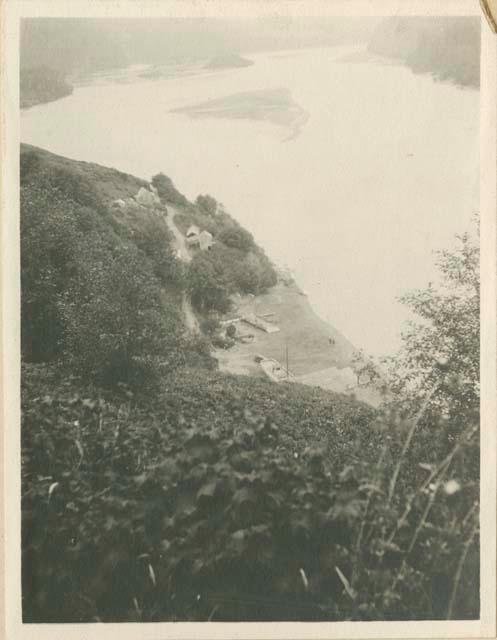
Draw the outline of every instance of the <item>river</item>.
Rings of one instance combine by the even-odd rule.
[[[409,313],[395,299],[408,289],[424,286],[435,277],[432,250],[450,246],[454,235],[469,228],[472,216],[478,211],[479,91],[436,82],[429,75],[415,75],[406,67],[363,55],[354,56],[351,49],[334,47],[251,55],[253,66],[196,72],[172,68],[157,78],[142,78],[135,68],[126,74],[102,76],[77,87],[71,96],[21,112],[21,140],[69,157],[100,163],[149,179],[162,170],[189,199],[202,192],[213,195],[253,234],[271,258],[290,267],[317,313],[336,327],[356,345],[375,355],[392,353],[399,345],[399,332]],[[228,96],[225,103],[208,102]]]

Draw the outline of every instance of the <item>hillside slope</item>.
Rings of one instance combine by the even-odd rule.
[[[477,466],[477,427],[447,441],[447,421],[430,414],[406,449],[407,414],[390,407],[384,415],[346,396],[295,383],[274,382],[215,371],[211,345],[220,339],[220,320],[242,296],[274,304],[273,295],[287,291],[289,307],[279,309],[289,320],[312,316],[306,300],[291,282],[276,283],[277,273],[252,236],[232,219],[211,196],[201,196],[192,204],[160,173],[150,184],[114,170],[70,160],[30,147],[21,147],[21,328],[22,338],[21,477],[23,622],[63,622],[420,620],[478,618]],[[210,250],[187,241],[191,262],[178,256],[171,221],[184,233],[193,224],[210,234]],[[202,335],[191,334],[181,310],[186,297],[197,315]],[[292,350],[299,367],[305,364],[305,350]],[[327,338],[328,326],[323,325],[314,345]],[[295,334],[295,339],[311,346],[311,337]]]

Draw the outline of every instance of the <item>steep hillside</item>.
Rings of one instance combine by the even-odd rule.
[[[480,18],[476,17],[391,17],[381,22],[373,33],[369,45],[369,50],[378,54],[399,59],[409,66],[416,73],[431,73],[436,79],[466,86],[479,87],[480,79],[480,41],[481,35]]]
[[[219,372],[211,355],[213,343],[230,348],[237,335],[222,329],[221,319],[244,297],[280,306],[281,315],[308,330],[294,336],[317,360],[320,343],[329,337],[292,281],[277,274],[257,242],[211,196],[201,195],[191,204],[162,173],[148,182],[97,165],[69,160],[32,147],[21,147],[21,303],[22,371],[21,477],[23,622],[59,622],[420,620],[478,618],[478,431],[472,399],[464,414],[459,403],[452,415],[413,397],[413,411],[402,404],[378,412],[352,398],[293,382],[275,382]],[[292,352],[299,367],[305,366],[305,349]],[[198,322],[186,325],[185,300]]]
[[[119,172],[68,160],[24,145],[21,150],[21,217],[22,351],[26,361],[48,361],[62,358],[68,365],[80,368],[81,372],[104,379],[128,381],[141,370],[141,361],[150,357],[163,364],[182,355],[181,344],[185,336],[177,301],[181,284],[181,268],[173,253],[170,234],[163,218],[164,208],[158,199],[154,206],[144,206],[132,198],[145,183]],[[109,204],[118,195],[129,200],[124,209]]]

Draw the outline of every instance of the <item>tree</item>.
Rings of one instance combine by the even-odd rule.
[[[373,360],[364,354],[363,350],[360,350],[352,355],[352,365],[357,378],[357,386],[364,386],[375,385],[380,379],[380,374],[377,366]]]
[[[216,200],[211,195],[205,194],[207,195],[198,195],[195,202],[196,206],[206,213],[211,216],[215,216],[218,208],[218,204]]]
[[[229,296],[233,291],[233,286],[226,269],[222,254],[215,247],[209,252],[201,252],[196,254],[190,264],[187,277],[188,287],[193,305],[202,313],[213,311],[226,314],[231,305]]]
[[[427,415],[442,415],[453,425],[457,423],[461,429],[469,421],[476,421],[479,415],[480,301],[479,262],[479,248],[477,240],[468,233],[457,236],[457,248],[437,252],[437,263],[442,281],[437,288],[431,283],[426,289],[412,291],[401,297],[401,301],[412,309],[419,317],[419,321],[410,321],[402,335],[403,344],[399,354],[387,362],[390,372],[390,386],[399,398],[409,399],[418,406],[422,399],[429,399]]]
[[[238,249],[244,252],[248,252],[255,245],[253,237],[250,233],[241,227],[234,226],[224,229],[219,235],[217,239],[230,248]]]
[[[174,205],[184,206],[188,204],[188,199],[178,191],[170,178],[162,173],[160,173],[152,177],[152,184],[157,190],[158,195],[163,201],[172,203]]]

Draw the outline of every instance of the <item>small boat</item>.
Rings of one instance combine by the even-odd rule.
[[[263,358],[259,360],[260,367],[268,378],[275,382],[295,382],[296,380],[295,376],[294,376],[276,360],[271,358]]]

